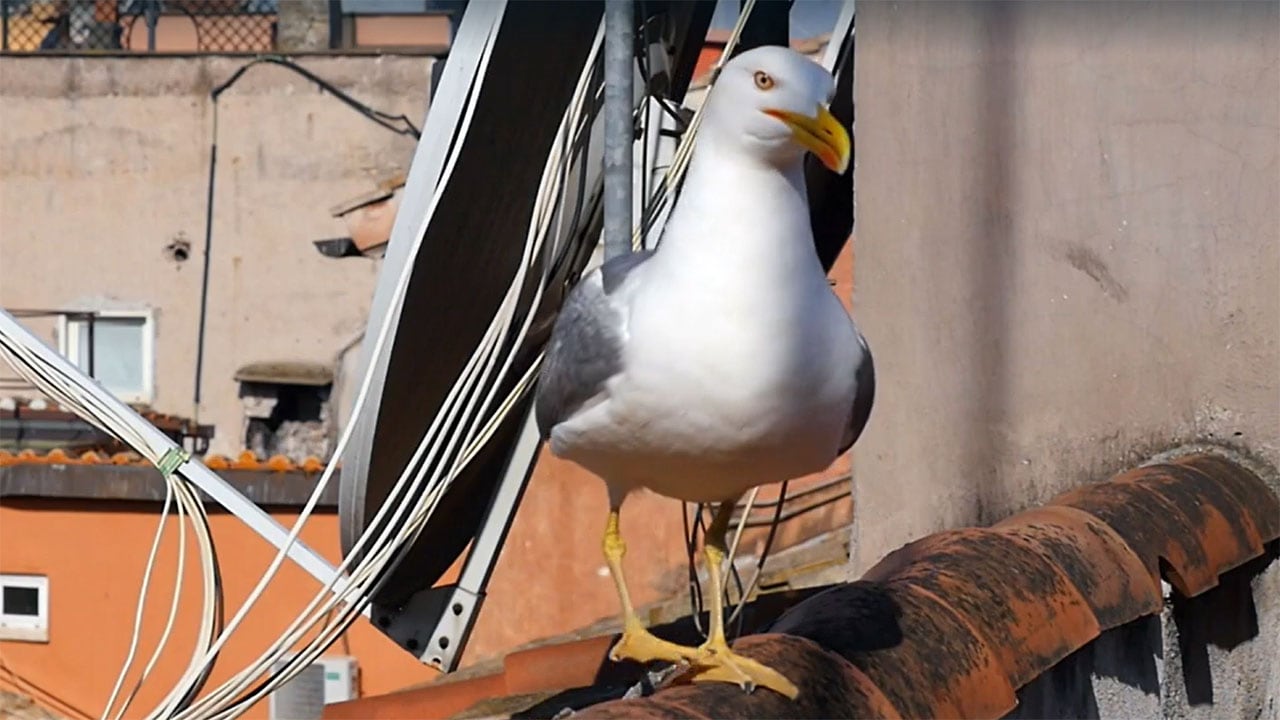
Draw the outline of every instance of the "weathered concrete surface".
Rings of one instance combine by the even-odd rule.
[[[327,50],[329,46],[330,27],[329,22],[329,0],[289,0],[279,4],[279,12],[277,46],[281,52],[302,52]]]
[[[857,53],[857,249],[854,306],[878,360],[878,404],[855,458],[854,573],[914,537],[950,527],[988,523],[1187,441],[1227,443],[1280,466],[1280,4],[990,3],[884,3],[859,6]],[[1194,599],[1172,598],[1163,616],[1110,631],[1022,692],[1018,717],[1114,717],[1275,718],[1280,716],[1280,565],[1272,555],[1224,576],[1222,586]]]
[[[1161,449],[1195,438],[1233,441],[1277,464],[1280,451],[1280,7],[1274,3],[1140,4],[1126,3],[876,3],[859,6],[857,58],[857,247],[854,306],[878,361],[877,407],[856,453],[855,572],[912,538],[949,527],[993,521],[1084,481],[1100,479]]]
[[[9,308],[154,310],[155,314],[155,409],[191,416],[213,110],[209,91],[242,66],[245,58],[202,56],[192,58],[0,57],[0,305]],[[333,259],[319,255],[311,241],[347,235],[343,221],[330,215],[330,207],[374,189],[381,179],[408,168],[416,140],[386,131],[294,72],[270,65],[251,68],[218,102],[218,151],[201,421],[218,426],[210,451],[234,454],[243,447],[242,410],[233,374],[242,364],[276,360],[331,363],[364,326],[379,264],[366,258]],[[425,113],[431,57],[299,57],[298,63],[371,106],[421,123]],[[190,242],[190,259],[177,263],[164,249],[177,239]],[[30,325],[56,347],[53,323],[32,320]],[[347,352],[344,378],[356,377],[358,353]],[[349,405],[355,381],[338,390]]]

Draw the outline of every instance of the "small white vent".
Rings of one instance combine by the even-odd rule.
[[[321,657],[318,662],[324,669],[324,700],[326,704],[351,700],[357,698],[357,665],[356,658],[348,656]]]
[[[356,658],[349,656],[333,656],[320,658],[271,695],[269,703],[270,720],[320,720],[325,704],[352,700],[358,696],[357,689],[358,667]],[[273,669],[278,669],[289,661],[288,656],[274,663]]]
[[[313,664],[308,666],[293,678],[271,694],[269,700],[269,717],[273,720],[318,720],[322,717],[325,697],[325,671],[323,665]],[[285,661],[278,661],[273,666],[273,670],[283,665]]]

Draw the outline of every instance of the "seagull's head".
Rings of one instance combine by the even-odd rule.
[[[739,148],[779,166],[797,162],[805,152],[812,152],[829,170],[843,174],[849,163],[851,143],[848,133],[828,109],[835,92],[834,80],[826,69],[796,51],[780,46],[761,46],[739,54],[724,65],[706,101],[701,133],[714,132],[718,140],[735,141]]]

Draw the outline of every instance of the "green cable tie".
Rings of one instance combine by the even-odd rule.
[[[176,470],[190,459],[190,455],[184,449],[175,447],[167,451],[157,464],[157,468],[166,479],[172,476]]]

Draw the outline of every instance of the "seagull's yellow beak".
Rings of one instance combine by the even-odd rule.
[[[813,153],[829,169],[838,174],[843,174],[847,169],[851,152],[851,141],[847,132],[836,118],[825,107],[819,106],[816,117],[779,109],[765,109],[765,113],[782,121],[792,130],[793,138],[801,145]]]

